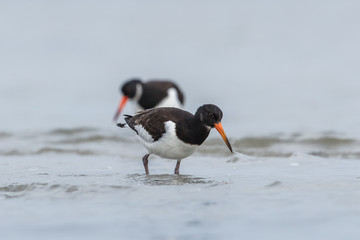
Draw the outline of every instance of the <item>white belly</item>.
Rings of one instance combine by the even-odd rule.
[[[138,138],[139,140],[151,154],[154,154],[164,158],[175,159],[182,159],[187,157],[191,155],[198,147],[198,145],[193,145],[185,143],[180,140],[176,137],[175,127],[175,123],[171,121],[167,121],[165,124],[165,132],[162,136],[158,141],[153,141],[152,137],[145,130],[145,129],[140,126],[135,127],[138,133]]]

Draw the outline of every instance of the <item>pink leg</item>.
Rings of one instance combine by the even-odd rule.
[[[147,154],[141,159],[143,160],[143,164],[145,169],[145,173],[148,175],[149,174],[148,163],[148,158],[150,155],[151,154]]]
[[[181,160],[177,160],[177,162],[174,172],[175,174],[179,174],[179,172],[180,164]]]

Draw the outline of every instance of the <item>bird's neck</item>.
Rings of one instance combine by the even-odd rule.
[[[184,142],[195,145],[201,145],[209,135],[211,128],[204,125],[199,119],[195,117],[196,118],[191,118],[187,119],[181,123],[180,123],[178,128],[177,128],[176,132],[179,138],[183,140]]]
[[[144,88],[142,83],[137,83],[136,86],[136,92],[134,98],[133,96],[133,100],[137,101],[135,102],[139,101],[139,100],[143,94],[144,89],[142,88]]]

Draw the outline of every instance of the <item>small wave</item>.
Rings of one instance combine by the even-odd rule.
[[[234,150],[246,155],[256,157],[288,157],[292,155],[292,153],[293,152],[277,150],[279,151],[266,149],[257,150],[242,148],[237,148],[233,147]],[[197,154],[204,156],[221,157],[228,157],[233,155],[228,149],[225,144],[224,146],[213,147],[211,146],[203,146],[197,150]]]
[[[126,190],[132,188],[128,186],[118,185],[90,185],[82,186],[71,184],[58,184],[40,183],[34,182],[36,183],[22,184],[11,184],[3,186],[0,186],[0,199],[11,199],[18,198],[36,196],[39,192],[43,196],[43,192],[51,193],[50,196],[53,197],[55,196],[54,193],[58,194],[62,198],[67,195],[71,196],[80,194],[85,194],[97,192],[101,192],[105,190],[110,191]]]
[[[18,156],[37,155],[46,154],[50,153],[61,154],[66,154],[85,155],[97,155],[101,154],[91,150],[73,149],[67,149],[51,147],[44,147],[34,151],[27,150],[22,150],[24,151],[12,149],[14,150],[2,151],[0,152],[0,156]]]
[[[115,136],[97,135],[91,135],[93,136],[82,137],[72,138],[68,138],[63,140],[55,141],[52,143],[63,144],[79,144],[90,143],[107,142],[105,141],[112,142],[132,142],[127,139],[123,137]]]
[[[302,151],[311,155],[330,158],[330,157],[353,158],[359,158],[360,144],[358,140],[350,138],[336,136],[335,134],[326,134],[315,137],[304,136],[300,134],[293,134],[285,136],[284,135],[272,136],[246,137],[238,139],[231,139],[230,141],[234,150],[250,156],[261,157],[289,157],[296,151]],[[226,146],[221,139],[209,139],[197,150],[198,154],[209,156],[229,156],[229,152]]]
[[[324,136],[322,137],[314,138],[304,139],[300,141],[301,143],[315,145],[320,145],[326,147],[334,147],[347,145],[354,144],[357,142],[355,139],[345,138],[341,138],[328,136]]]
[[[51,191],[58,190],[62,191],[66,193],[71,193],[75,192],[79,190],[79,187],[74,185],[62,185],[58,184],[38,183],[32,183],[28,184],[12,184],[5,186],[0,187],[0,197],[1,195],[7,199],[9,199],[23,197],[34,191]]]
[[[2,156],[21,156],[30,154],[28,152],[24,152],[17,150],[9,150],[5,151],[1,151],[0,154]]]
[[[101,131],[94,128],[83,127],[85,128],[60,128],[49,132],[55,136],[45,135],[41,133],[30,137],[27,135],[18,135],[4,132],[0,132],[1,137],[13,136],[0,150],[0,156],[23,156],[27,155],[52,154],[99,155],[114,155],[118,154],[119,145],[116,144],[121,142],[120,147],[142,147],[132,135],[117,135],[110,131]],[[329,158],[333,157],[346,158],[360,158],[360,141],[352,138],[346,137],[333,133],[324,133],[317,135],[304,135],[297,133],[295,134],[279,134],[267,136],[251,136],[230,139],[233,150],[250,156],[259,157],[289,157],[295,152],[303,152],[311,155]],[[226,145],[220,137],[214,137],[206,140],[195,153],[197,155],[215,157],[228,157],[232,155]],[[17,140],[22,141],[21,146],[27,146],[24,148],[18,148],[14,145]]]
[[[97,130],[96,128],[86,127],[79,127],[75,128],[60,128],[52,130],[47,133],[50,135],[72,135],[76,134],[89,132],[93,132]]]
[[[2,196],[6,199],[10,199],[22,197],[26,195],[27,193],[32,191],[36,189],[37,188],[43,188],[47,186],[49,184],[45,183],[33,183],[29,184],[12,184],[5,186],[0,187],[0,196]]]
[[[65,149],[50,147],[46,147],[42,148],[33,153],[34,155],[39,154],[54,153],[61,154],[68,154],[85,155],[99,155],[95,152],[90,150],[70,149]]]
[[[313,154],[304,152],[294,152],[290,157],[289,155],[289,159],[295,160],[296,159],[318,159],[322,157],[318,156],[317,156]]]
[[[282,182],[280,181],[275,181],[265,186],[266,187],[276,187],[282,184]]]
[[[0,132],[0,139],[3,139],[8,138],[12,136],[10,133],[6,132]]]
[[[292,139],[285,139],[280,138],[276,137],[244,137],[246,138],[239,139],[234,141],[233,145],[236,146],[240,146],[244,148],[266,148],[276,144],[282,144],[289,141],[290,140],[292,141]]]
[[[131,187],[130,186],[116,185],[108,185],[110,186],[105,186],[110,188],[112,189],[121,190],[131,189]]]
[[[349,138],[343,138],[331,136],[307,137],[309,138],[301,137],[298,135],[293,135],[289,137],[247,137],[240,139],[235,140],[232,144],[236,147],[245,148],[268,148],[275,145],[298,144],[314,145],[318,145],[328,147],[333,147],[340,146],[349,145],[357,143],[357,140]]]
[[[89,175],[83,174],[62,174],[57,176],[61,177],[89,177]]]
[[[45,186],[48,184],[44,183],[33,183],[29,184],[11,184],[7,186],[0,187],[0,192],[15,192],[30,191],[34,189],[39,186]]]
[[[314,152],[309,152],[310,155],[316,156],[324,158],[334,158],[351,159],[360,159],[360,152],[346,152],[342,151],[330,152],[320,151],[316,151]]]

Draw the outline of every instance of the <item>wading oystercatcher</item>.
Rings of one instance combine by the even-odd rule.
[[[221,122],[223,114],[221,110],[216,106],[211,104],[207,104],[198,108],[195,115],[177,108],[156,108],[147,110],[140,112],[133,116],[125,115],[126,124],[118,123],[118,127],[123,127],[127,124],[131,129],[135,131],[140,141],[149,152],[142,158],[146,174],[149,174],[148,165],[148,158],[150,154],[154,154],[164,158],[173,159],[178,160],[174,172],[179,175],[180,164],[181,160],[191,155],[205,140],[208,136],[212,128],[216,128],[222,137],[230,151],[232,152],[232,148],[224,131]]]
[[[171,107],[182,108],[184,101],[184,95],[181,91],[179,87],[174,83],[169,81],[151,81],[144,83],[139,79],[130,79],[122,85],[120,90],[123,95],[117,110],[114,116],[113,120],[117,121],[118,118],[127,101],[130,99],[134,101],[135,108],[135,112],[158,107]]]

